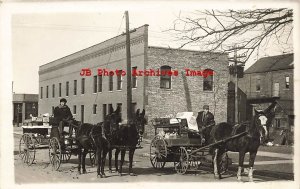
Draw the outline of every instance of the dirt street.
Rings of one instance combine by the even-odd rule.
[[[87,155],[87,174],[78,175],[77,170],[77,156],[71,156],[71,159],[66,163],[62,163],[58,171],[53,171],[51,165],[49,164],[48,149],[46,148],[37,150],[34,164],[28,166],[22,162],[18,154],[18,142],[21,136],[20,134],[14,134],[15,145],[14,147],[15,177],[15,181],[17,184],[30,183],[65,183],[82,182],[86,183],[95,182],[236,182],[235,172],[230,172],[224,175],[221,181],[214,180],[211,168],[205,167],[197,172],[189,172],[183,176],[176,173],[173,167],[173,163],[167,163],[165,169],[158,170],[153,168],[149,160],[149,150],[150,142],[148,139],[142,143],[143,149],[137,149],[134,158],[134,171],[137,176],[131,176],[127,174],[128,170],[128,153],[125,157],[126,161],[124,167],[124,171],[123,176],[120,177],[116,172],[109,173],[108,166],[106,166],[105,171],[108,178],[97,178],[96,173],[96,167],[92,167]],[[255,182],[260,182],[276,180],[281,180],[270,177],[263,177],[257,175],[255,178]],[[244,181],[248,183],[248,178],[245,174]],[[108,165],[107,161],[105,165]]]

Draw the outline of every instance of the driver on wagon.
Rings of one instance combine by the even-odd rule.
[[[201,135],[202,141],[202,143],[204,143],[206,139],[207,140],[203,134],[203,130],[207,127],[211,126],[215,124],[214,117],[214,115],[209,111],[209,107],[208,105],[204,105],[203,107],[203,111],[199,112],[198,111],[198,115],[196,119],[198,127],[198,129]]]
[[[56,106],[54,110],[54,118],[55,118],[57,123],[59,123],[59,127],[58,127],[60,135],[61,138],[64,130],[64,123],[68,123],[69,121],[73,120],[73,117],[69,107],[66,105],[67,101],[65,98],[61,98],[63,99],[60,99],[60,105]]]

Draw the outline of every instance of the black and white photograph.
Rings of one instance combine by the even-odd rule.
[[[247,2],[229,1],[225,2],[187,1],[101,1],[23,2],[4,2],[1,5],[1,82],[2,87],[1,94],[1,184],[3,188],[36,187],[52,187],[58,184],[68,187],[77,184],[107,184],[116,184],[118,188],[135,182],[137,187],[153,183],[169,184],[173,187],[225,187],[236,186],[299,188],[299,130],[296,126],[297,83],[299,79],[294,61],[299,61],[299,1],[253,1]]]

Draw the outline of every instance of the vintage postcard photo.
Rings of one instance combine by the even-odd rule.
[[[299,41],[298,10],[299,4],[292,2],[274,4],[254,2],[232,5],[228,2],[207,4],[201,1],[149,2],[137,2],[106,1],[102,2],[28,3],[3,3],[3,27],[9,28],[1,33],[9,38],[2,37],[10,43],[7,48],[10,55],[12,75],[4,81],[10,107],[6,125],[9,129],[1,129],[1,136],[5,136],[12,146],[7,148],[6,140],[2,139],[1,167],[8,167],[11,177],[4,174],[1,179],[9,177],[3,187],[9,187],[10,180],[16,188],[33,184],[88,184],[109,183],[113,184],[132,183],[150,183],[191,184],[195,187],[225,184],[233,185],[241,183],[249,184],[255,183],[257,187],[272,185],[296,188],[298,177],[297,137],[296,118],[296,64],[299,54],[297,47]],[[5,153],[10,153],[11,159],[5,163]]]

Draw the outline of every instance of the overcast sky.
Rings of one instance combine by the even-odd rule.
[[[12,17],[12,56],[13,70],[14,92],[19,93],[38,93],[38,70],[39,66],[60,58],[93,45],[120,34],[125,31],[125,20],[123,17],[125,9],[120,8],[111,10],[107,9],[102,10],[99,6],[99,11],[95,11],[87,13],[37,13],[15,14]],[[184,12],[189,10],[182,10],[180,6],[176,7],[165,7],[155,8],[146,6],[143,8],[129,11],[130,23],[130,28],[138,27],[145,24],[149,24],[149,45],[169,47],[177,47],[179,43],[174,41],[174,39],[169,32],[162,32],[172,27],[173,23],[180,11]],[[260,54],[260,56],[273,55],[280,54],[280,49],[272,48]],[[255,60],[251,59],[248,64],[252,64]],[[198,47],[186,47],[196,49]]]

